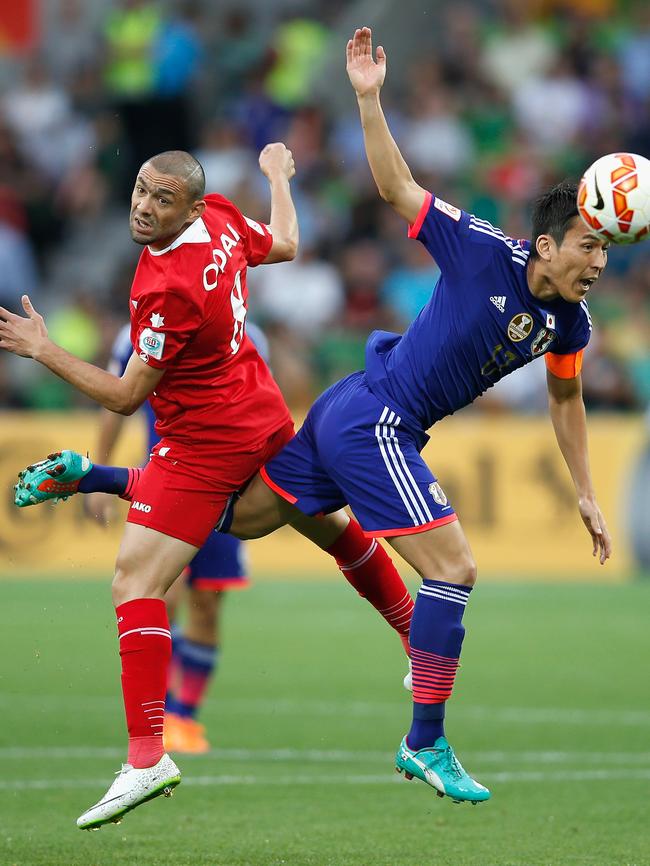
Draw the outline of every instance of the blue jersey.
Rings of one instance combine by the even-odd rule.
[[[123,374],[133,352],[130,333],[130,325],[125,325],[119,332],[112,346],[109,371],[118,377]],[[259,327],[247,320],[246,325],[246,332],[253,342],[258,352],[264,361],[268,364],[269,347],[267,338]],[[147,399],[143,407],[147,424],[147,440],[148,454],[152,451],[153,447],[159,442],[159,438],[154,429],[156,419],[152,407]]]
[[[372,392],[406,419],[425,430],[437,421],[467,405],[503,377],[546,352],[569,355],[585,347],[590,337],[591,321],[585,300],[575,305],[560,298],[542,303],[531,294],[527,282],[527,265],[531,244],[524,240],[514,240],[490,224],[428,194],[419,215],[408,234],[422,242],[442,271],[429,301],[402,336],[382,331],[373,331],[366,345],[366,379]]]

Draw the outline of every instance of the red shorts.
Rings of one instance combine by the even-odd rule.
[[[127,522],[144,526],[186,542],[198,548],[202,547],[224,510],[231,495],[242,488],[272,456],[278,453],[293,436],[294,428],[290,421],[262,442],[246,451],[233,451],[226,460],[214,466],[206,466],[203,462],[199,463],[191,451],[178,449],[167,440],[163,440],[154,450],[133,491]]]

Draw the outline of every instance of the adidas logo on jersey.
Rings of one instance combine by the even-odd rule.
[[[491,296],[490,300],[494,305],[501,313],[505,312],[506,296]]]

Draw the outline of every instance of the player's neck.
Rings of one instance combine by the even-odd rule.
[[[530,293],[539,301],[545,302],[554,300],[560,296],[560,294],[550,276],[544,272],[543,264],[539,261],[533,261],[529,263],[527,271],[527,282]]]
[[[158,252],[165,250],[173,244],[192,224],[194,220],[184,223],[180,230],[173,234],[164,238],[160,238],[148,245],[151,250]]]

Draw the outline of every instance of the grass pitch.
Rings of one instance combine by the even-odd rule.
[[[422,782],[406,782],[393,771],[392,756],[409,722],[409,700],[400,683],[406,669],[398,640],[345,584],[258,584],[248,592],[230,594],[225,613],[222,667],[203,715],[214,749],[208,756],[179,759],[184,781],[171,800],[158,799],[94,834],[76,830],[75,817],[103,794],[123,756],[123,713],[118,686],[119,669],[108,582],[1,582],[0,645],[3,660],[0,684],[0,866],[430,866],[649,866],[650,862],[650,707],[647,672],[649,585],[612,587],[482,586],[474,592],[465,617],[467,636],[455,694],[448,711],[447,732],[467,770],[493,789],[493,801],[475,807],[438,799]]]

